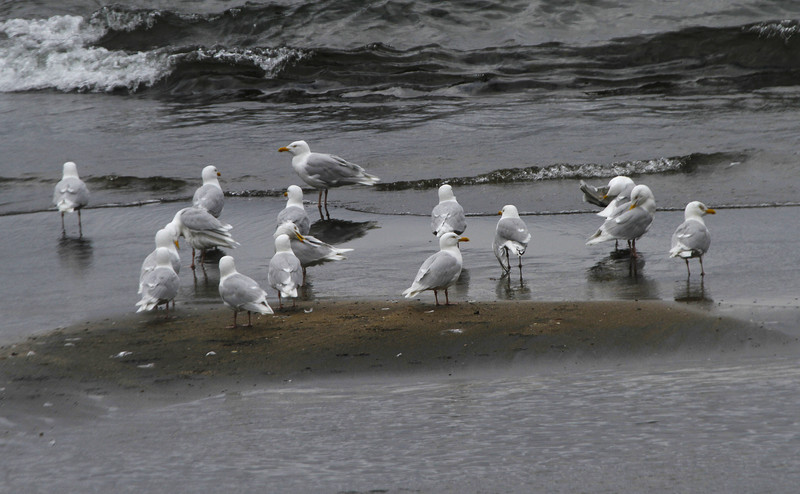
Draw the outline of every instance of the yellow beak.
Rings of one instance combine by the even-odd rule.
[[[496,214],[501,215],[504,213],[501,211],[500,211]]]
[[[459,237],[458,242],[468,242],[471,240],[467,237]]]
[[[629,209],[630,210],[634,209],[637,205],[636,203],[632,203]]]
[[[287,147],[282,147],[277,150],[280,152],[288,152],[289,150],[289,148]]]
[[[220,177],[221,177],[221,173],[219,172],[217,172],[217,176]]]
[[[714,209],[708,208],[706,211],[707,214],[716,214],[716,211]]]
[[[284,197],[288,197],[288,192],[284,192]]]
[[[174,246],[175,245],[177,249],[181,249],[180,248],[178,240],[175,240],[174,242]]]
[[[295,234],[299,241],[304,242],[305,239],[304,238],[299,232],[295,231]]]

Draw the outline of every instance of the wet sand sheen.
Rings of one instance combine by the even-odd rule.
[[[713,316],[672,303],[656,301],[592,302],[480,302],[441,307],[415,302],[324,302],[255,319],[252,328],[227,329],[232,313],[224,309],[200,310],[165,320],[159,314],[145,320],[135,317],[75,326],[0,348],[0,363],[7,404],[16,396],[69,391],[99,394],[127,390],[187,398],[219,391],[209,385],[280,382],[336,376],[385,375],[414,372],[451,374],[484,366],[505,368],[550,362],[662,356],[677,352],[746,352],[765,347],[796,344],[796,339],[740,320]]]

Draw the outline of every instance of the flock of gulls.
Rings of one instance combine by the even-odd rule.
[[[171,221],[155,234],[155,248],[143,261],[140,272],[138,312],[152,310],[164,304],[167,316],[178,292],[181,263],[178,250],[180,236],[192,247],[192,270],[199,250],[200,264],[204,264],[206,251],[217,248],[234,248],[239,244],[231,236],[232,227],[218,219],[224,207],[224,194],[218,179],[221,174],[212,164],[202,170],[203,183],[193,195],[192,205],[179,210]],[[304,208],[302,188],[291,184],[285,192],[286,206],[278,215],[274,234],[275,252],[269,263],[267,279],[270,287],[277,291],[279,307],[283,309],[283,298],[291,298],[293,307],[300,287],[305,284],[306,268],[326,262],[345,259],[344,254],[352,250],[334,247],[308,234],[311,222]],[[632,260],[636,258],[636,240],[648,231],[656,211],[655,197],[649,187],[624,176],[611,178],[606,186],[594,187],[580,181],[584,201],[604,208],[597,214],[605,219],[586,245],[614,240],[617,247],[620,241],[627,242]],[[449,183],[438,188],[438,201],[431,213],[431,231],[439,240],[439,250],[423,262],[410,286],[402,294],[409,299],[425,291],[433,291],[436,305],[440,305],[439,292],[444,291],[446,305],[450,304],[448,290],[459,279],[463,264],[459,243],[470,241],[463,234],[467,226],[465,214]],[[306,141],[297,141],[277,150],[292,154],[292,166],[303,181],[319,191],[318,206],[320,217],[330,219],[327,203],[329,188],[347,185],[373,185],[381,180],[360,166],[334,155],[311,152]],[[249,327],[251,323],[251,313],[272,314],[273,310],[267,302],[268,293],[253,279],[237,271],[233,257],[226,255],[219,260],[219,292],[223,303],[233,310],[233,327],[237,326],[237,313],[247,311]],[[673,232],[669,256],[684,259],[690,277],[689,259],[697,257],[704,277],[702,258],[709,248],[711,237],[702,217],[716,212],[697,200],[685,206],[685,221]],[[509,204],[502,208],[493,239],[492,249],[505,275],[510,273],[514,255],[522,277],[522,259],[532,237],[516,207]],[[77,212],[80,236],[82,236],[81,209],[89,203],[89,191],[79,176],[74,162],[63,164],[63,177],[55,187],[53,201],[61,215],[63,232],[65,212]]]

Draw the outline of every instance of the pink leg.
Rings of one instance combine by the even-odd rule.
[[[436,306],[438,306],[440,305],[438,299],[438,292],[439,291],[435,290],[434,291]]]

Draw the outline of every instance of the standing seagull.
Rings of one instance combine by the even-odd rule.
[[[310,220],[304,208],[303,199],[303,191],[298,185],[290,185],[284,195],[287,199],[286,207],[280,211],[277,217],[277,226],[287,222],[293,223],[299,230],[301,235],[307,235],[310,230]]]
[[[144,278],[146,274],[154,270],[157,266],[156,256],[159,248],[166,248],[170,254],[170,261],[173,269],[178,275],[181,267],[179,254],[177,247],[176,235],[174,225],[169,224],[164,228],[159,230],[155,236],[155,243],[156,247],[145,259],[142,264],[140,271],[140,288],[139,293],[141,293],[141,282]]]
[[[438,299],[438,290],[444,290],[446,301],[446,305],[450,305],[448,293],[448,288],[455,284],[461,274],[463,262],[461,253],[458,246],[459,242],[469,241],[468,237],[461,237],[451,231],[439,237],[440,251],[427,258],[419,269],[411,286],[402,293],[407,298],[413,297],[425,290],[433,290],[437,306],[440,305]]]
[[[645,185],[636,185],[631,193],[631,203],[627,210],[615,217],[607,219],[585,244],[591,245],[610,240],[622,240],[631,241],[631,257],[636,258],[635,241],[647,232],[652,223],[656,209],[655,200],[651,190]]]
[[[219,262],[220,275],[219,288],[220,295],[225,305],[233,309],[233,325],[229,328],[237,328],[237,312],[242,311],[247,311],[248,319],[247,327],[251,327],[251,312],[256,312],[262,314],[274,314],[266,299],[267,293],[252,279],[237,272],[233,257],[224,255]]]
[[[306,272],[306,268],[324,263],[330,261],[334,261],[345,260],[346,258],[343,254],[354,250],[338,248],[326,243],[311,235],[298,235],[299,231],[298,227],[289,221],[278,226],[273,236],[276,238],[282,234],[287,235],[290,239],[291,249],[300,262],[302,267],[303,277],[303,285],[305,284]]]
[[[328,188],[355,184],[372,185],[379,182],[379,178],[366,172],[362,167],[334,155],[319,153],[312,153],[307,143],[301,140],[293,142],[287,146],[279,148],[278,152],[289,152],[293,155],[292,160],[292,165],[297,174],[309,185],[319,190],[318,206],[321,219],[325,219],[322,212],[323,204],[323,190],[325,194],[324,201],[325,212],[329,220],[330,216],[327,206],[328,194]]]
[[[444,184],[438,188],[439,203],[433,209],[431,215],[431,227],[433,234],[439,237],[445,233],[449,232],[453,232],[460,235],[466,230],[466,221],[464,211],[462,207],[457,201],[450,184]]]
[[[61,212],[62,228],[62,233],[65,234],[64,215],[67,212],[73,212],[77,211],[79,222],[79,234],[82,238],[82,232],[81,209],[87,205],[89,200],[89,191],[85,184],[79,177],[75,162],[64,162],[63,167],[62,178],[56,185],[54,189],[53,201],[57,208]]]
[[[525,223],[519,216],[517,208],[513,205],[505,205],[498,214],[502,215],[496,226],[496,232],[493,244],[493,251],[506,275],[510,272],[510,264],[509,253],[512,252],[518,256],[519,262],[520,278],[522,274],[521,256],[525,253],[528,244],[531,239],[531,236]]]
[[[136,305],[138,308],[137,312],[150,311],[163,303],[166,307],[166,315],[168,318],[169,312],[169,302],[173,301],[178,292],[180,283],[179,278],[173,269],[171,263],[169,249],[161,247],[157,249],[156,256],[156,268],[145,275],[140,284],[141,299]]]
[[[698,257],[701,268],[701,276],[705,276],[702,257],[707,251],[710,245],[711,240],[709,231],[702,217],[707,214],[716,214],[715,210],[710,208],[698,201],[691,201],[685,208],[685,220],[675,231],[672,236],[671,241],[670,257],[679,257],[685,260],[687,269],[687,275],[690,277],[689,258]]]
[[[303,276],[301,263],[292,250],[289,236],[285,234],[281,234],[275,240],[275,248],[276,252],[269,262],[268,275],[268,281],[270,285],[278,291],[279,308],[283,308],[282,303],[282,296],[293,298],[293,308],[295,304],[295,298],[298,296],[297,287],[303,285]],[[301,240],[304,238],[298,235],[296,236]]]
[[[230,233],[231,225],[222,223],[203,208],[191,206],[178,211],[170,224],[176,233],[174,238],[177,242],[178,236],[183,236],[192,247],[192,259],[191,268],[195,269],[195,250],[201,250],[201,265],[205,259],[205,250],[216,247],[224,247],[235,248],[239,243],[234,241]]]
[[[196,190],[193,197],[193,206],[202,208],[218,219],[224,206],[224,194],[219,183],[218,179],[221,175],[215,166],[209,165],[202,170],[203,185]]]

